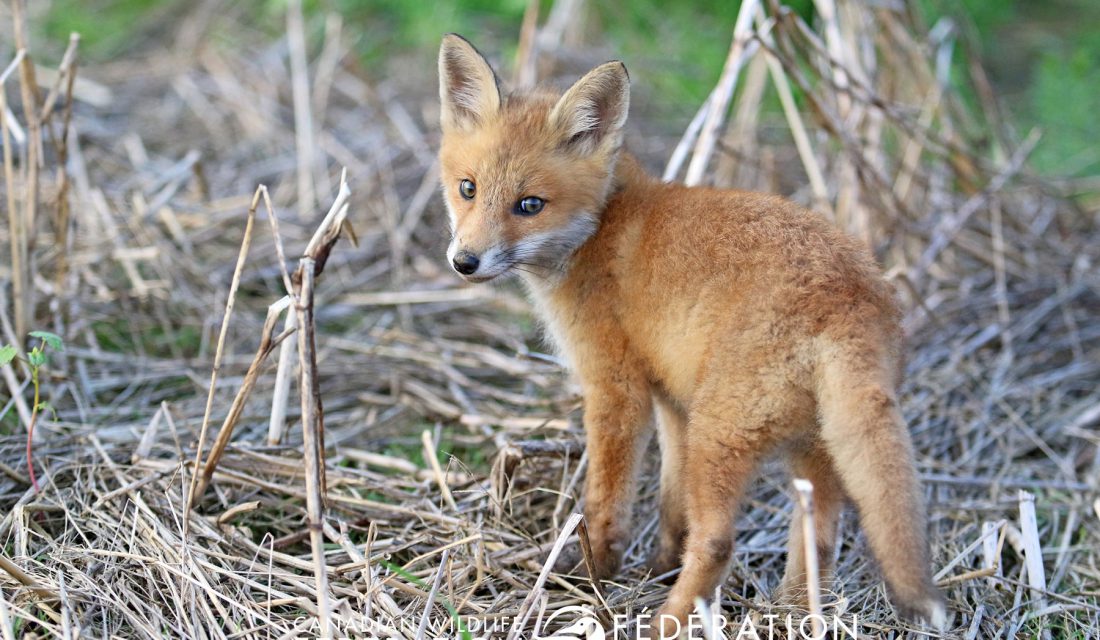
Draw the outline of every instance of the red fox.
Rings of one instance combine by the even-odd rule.
[[[823,566],[832,560],[839,514],[847,498],[853,501],[898,613],[942,628],[945,621],[944,600],[932,581],[923,497],[896,392],[903,364],[900,313],[892,291],[867,249],[822,218],[778,196],[664,183],[647,175],[621,144],[630,99],[626,66],[616,60],[596,67],[561,95],[542,89],[504,94],[491,66],[468,41],[452,33],[443,38],[439,59],[442,137],[440,155],[442,187],[454,235],[446,255],[465,280],[478,283],[518,272],[547,331],[581,385],[589,462],[584,509],[593,551],[595,579],[609,578],[618,570],[627,541],[637,472],[656,413],[661,454],[659,535],[651,563],[656,573],[682,568],[658,616],[686,621],[697,597],[709,598],[730,570],[735,510],[761,462],[775,452],[784,455],[794,476],[809,479],[815,488],[816,542]],[[781,594],[796,599],[805,582],[800,517],[795,514]]]

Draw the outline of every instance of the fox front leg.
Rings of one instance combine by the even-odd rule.
[[[597,383],[584,385],[584,418],[588,455],[588,463],[584,511],[593,553],[594,579],[604,579],[613,576],[619,569],[629,533],[633,500],[637,478],[638,465],[648,439],[652,414],[652,400],[642,377],[620,369],[615,376]]]

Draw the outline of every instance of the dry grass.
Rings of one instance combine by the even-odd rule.
[[[6,407],[0,459],[0,633],[100,637],[290,637],[315,634],[326,615],[341,632],[404,638],[452,637],[451,612],[492,622],[530,613],[526,635],[555,609],[584,603],[606,619],[656,606],[667,591],[641,564],[655,537],[655,474],[646,474],[624,573],[598,590],[585,579],[543,571],[557,539],[571,540],[584,466],[578,399],[553,356],[544,354],[517,288],[461,287],[443,265],[444,222],[436,192],[434,68],[423,68],[422,87],[356,71],[335,17],[307,61],[294,2],[286,38],[271,42],[238,15],[199,10],[186,16],[145,56],[97,67],[45,96],[13,89],[34,67],[7,75],[10,117],[4,132],[5,199],[14,223],[4,229],[0,279],[35,290],[31,307],[0,299],[2,341],[13,343],[22,327],[50,329],[66,337],[68,349],[49,369],[48,393],[57,417],[40,421],[35,452],[43,492],[31,492],[23,453],[22,406]],[[745,58],[741,82],[721,81],[709,104],[731,104],[732,122],[701,109],[695,130],[707,138],[681,144],[695,180],[791,193],[873,243],[903,295],[912,347],[904,403],[929,497],[937,575],[951,600],[950,637],[1094,637],[1100,625],[1100,280],[1097,206],[1071,202],[1026,168],[1035,135],[1013,140],[991,105],[971,113],[946,85],[951,26],[937,25],[928,37],[909,16],[852,2],[823,2],[817,31],[770,4],[743,21],[730,62]],[[350,215],[360,245],[338,244],[316,286],[317,377],[323,400],[327,515],[322,530],[309,528],[299,406],[285,396],[296,349],[267,310],[293,286],[273,235],[257,230],[237,279],[233,275],[252,192],[266,183],[292,268],[332,199],[341,167],[351,175]],[[735,567],[718,607],[736,619],[774,611],[767,597],[781,573],[791,503],[788,480],[770,472],[755,486],[740,522]],[[822,607],[856,614],[866,635],[926,637],[894,620],[864,542],[848,517],[835,584],[823,584]],[[203,423],[237,426],[192,514],[184,513]],[[791,137],[758,135],[763,91],[778,86]],[[556,39],[527,33],[523,74],[555,69]],[[632,144],[655,167],[671,154],[676,139],[636,137]],[[229,24],[235,45],[192,48],[210,28]],[[280,353],[252,367],[262,340],[279,327]],[[322,555],[327,597],[317,598],[311,531]],[[25,371],[5,371],[6,393],[19,394]],[[236,308],[221,345],[216,336],[228,301]],[[282,414],[289,428],[284,444],[268,444],[269,430],[279,436]],[[784,86],[800,90],[806,110],[783,97]],[[29,121],[42,131],[42,149],[31,143]],[[41,152],[41,173],[27,164]]]

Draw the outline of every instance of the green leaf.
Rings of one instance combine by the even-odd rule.
[[[44,353],[38,349],[33,349],[28,355],[28,360],[31,366],[35,368],[43,366],[46,362],[46,357]]]
[[[52,349],[60,351],[64,349],[63,341],[61,337],[53,333],[45,331],[32,331],[29,335],[33,337],[38,338]]]
[[[0,366],[2,366],[11,363],[18,354],[18,350],[12,345],[4,345],[0,347]]]

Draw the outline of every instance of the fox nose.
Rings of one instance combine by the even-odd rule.
[[[456,271],[464,275],[471,275],[477,271],[480,262],[477,256],[467,251],[460,251],[453,259],[453,265]]]

